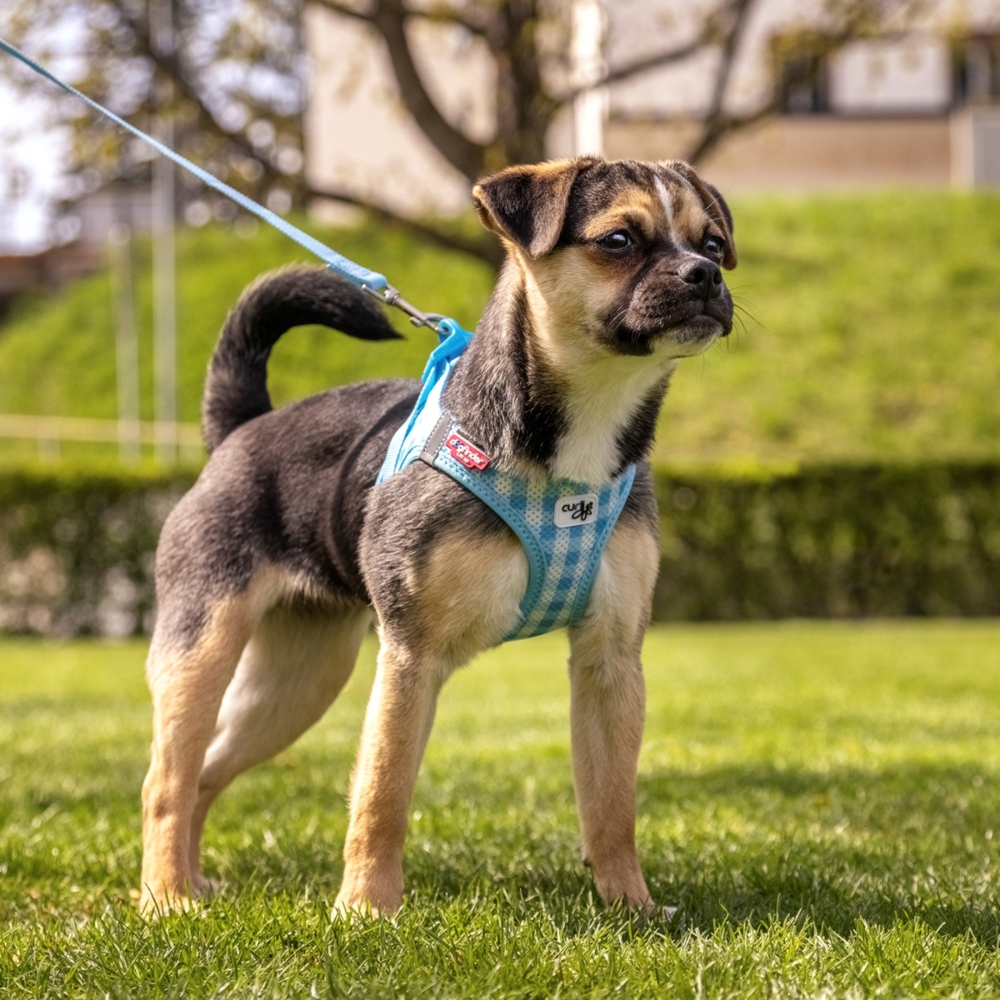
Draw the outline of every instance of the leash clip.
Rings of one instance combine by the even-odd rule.
[[[409,316],[411,324],[415,326],[426,326],[439,333],[439,325],[444,316],[440,314],[422,312],[402,298],[400,292],[389,284],[384,289],[376,289],[366,284],[362,284],[361,288],[384,304],[398,308]]]

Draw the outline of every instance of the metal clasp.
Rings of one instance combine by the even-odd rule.
[[[377,290],[362,283],[362,289],[386,305],[392,306],[399,309],[408,315],[413,326],[426,326],[437,332],[440,321],[445,318],[442,314],[426,313],[422,312],[402,298],[398,290],[389,284],[383,290]]]

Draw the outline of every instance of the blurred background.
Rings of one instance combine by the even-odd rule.
[[[468,210],[474,179],[508,164],[566,155],[688,159],[724,193],[734,211],[741,264],[730,278],[740,320],[732,338],[679,369],[662,413],[654,458],[663,517],[663,562],[655,614],[660,620],[1000,613],[1000,84],[1000,2],[988,0],[243,0],[8,0],[0,14],[0,34],[114,111],[357,261],[385,273],[413,303],[473,326],[492,286],[502,250]],[[303,256],[295,246],[7,56],[0,77],[0,630],[125,635],[150,630],[152,554],[159,525],[205,460],[196,426],[203,374],[222,320],[245,284],[262,271]],[[365,345],[326,330],[304,329],[283,338],[272,360],[270,386],[276,404],[360,378],[419,374],[434,336],[411,329],[400,346]]]

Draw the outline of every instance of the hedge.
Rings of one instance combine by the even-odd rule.
[[[923,615],[975,616],[1000,614],[1000,463],[938,463],[915,465],[816,465],[787,470],[745,469],[655,470],[662,529],[662,559],[654,607],[657,620],[702,620]],[[150,630],[153,603],[152,568],[157,533],[170,508],[195,479],[195,471],[126,473],[38,467],[0,472],[0,629],[56,635],[89,633],[121,636]]]
[[[171,508],[195,480],[197,472],[188,470],[171,473],[99,471],[41,467],[0,471],[0,629],[49,635],[96,634],[124,636],[150,630],[152,622],[154,552],[159,531]]]
[[[656,474],[662,525],[662,557],[653,615],[660,620],[695,620],[926,615],[982,616],[1000,614],[1000,463],[928,463],[915,465],[814,465],[791,471],[702,472],[684,475],[659,468]]]

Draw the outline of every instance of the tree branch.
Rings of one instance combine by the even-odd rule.
[[[269,180],[287,179],[259,154],[250,142],[241,132],[228,130],[221,125],[207,107],[196,85],[186,74],[177,53],[168,54],[158,51],[152,44],[147,25],[131,17],[123,9],[121,13],[134,32],[137,45],[142,55],[149,59],[176,84],[182,96],[192,102],[197,110],[198,120],[206,129],[225,141],[231,143],[249,158],[259,162]]]
[[[363,21],[368,23],[372,23],[372,15],[337,0],[312,0],[318,4],[336,13],[351,18]]]
[[[732,22],[722,37],[720,59],[714,82],[709,109],[703,120],[703,129],[701,137],[694,145],[687,156],[688,162],[694,164],[704,157],[727,133],[750,124],[771,112],[774,104],[773,100],[752,115],[742,118],[726,114],[724,107],[734,64],[748,19],[756,0],[732,0],[730,7]]]
[[[447,3],[435,2],[422,7],[415,7],[409,10],[410,16],[423,18],[434,23],[450,24],[464,28],[476,36],[485,37],[489,27],[489,17],[477,8],[473,7],[472,11],[474,16],[470,17],[467,12],[461,12],[452,5]]]
[[[707,43],[702,37],[684,46],[639,59],[611,70],[594,82],[578,87],[555,99],[560,106],[572,101],[583,93],[596,88],[620,82],[655,68],[686,60],[704,48]]]
[[[734,21],[728,34],[723,41],[720,63],[715,82],[709,114],[709,119],[722,113],[724,103],[736,56],[747,20],[755,0],[734,0],[732,7],[734,15]]]
[[[407,13],[400,0],[381,0],[372,22],[385,40],[399,87],[400,95],[407,109],[430,140],[448,161],[471,181],[475,181],[484,170],[485,150],[483,146],[474,142],[447,122],[430,97],[415,66],[405,33],[405,21]]]
[[[310,186],[306,192],[308,197],[339,201],[364,210],[379,221],[446,249],[462,252],[482,260],[497,271],[504,260],[505,253],[500,242],[484,231],[479,237],[471,237],[398,214],[385,206],[377,204],[344,189],[330,187]]]
[[[714,121],[707,124],[700,137],[683,158],[692,165],[696,165],[706,157],[718,144],[725,137],[755,124],[762,120],[772,116],[777,111],[777,101],[770,101],[753,113],[741,116],[720,116]]]
[[[405,20],[411,16],[416,16],[406,9],[401,0],[378,0],[371,12],[366,14],[345,6],[340,0],[315,0],[333,12],[363,20],[375,27],[385,42],[402,101],[422,131],[449,163],[472,182],[484,171],[485,147],[471,140],[446,120],[428,93],[414,63],[405,32]]]

